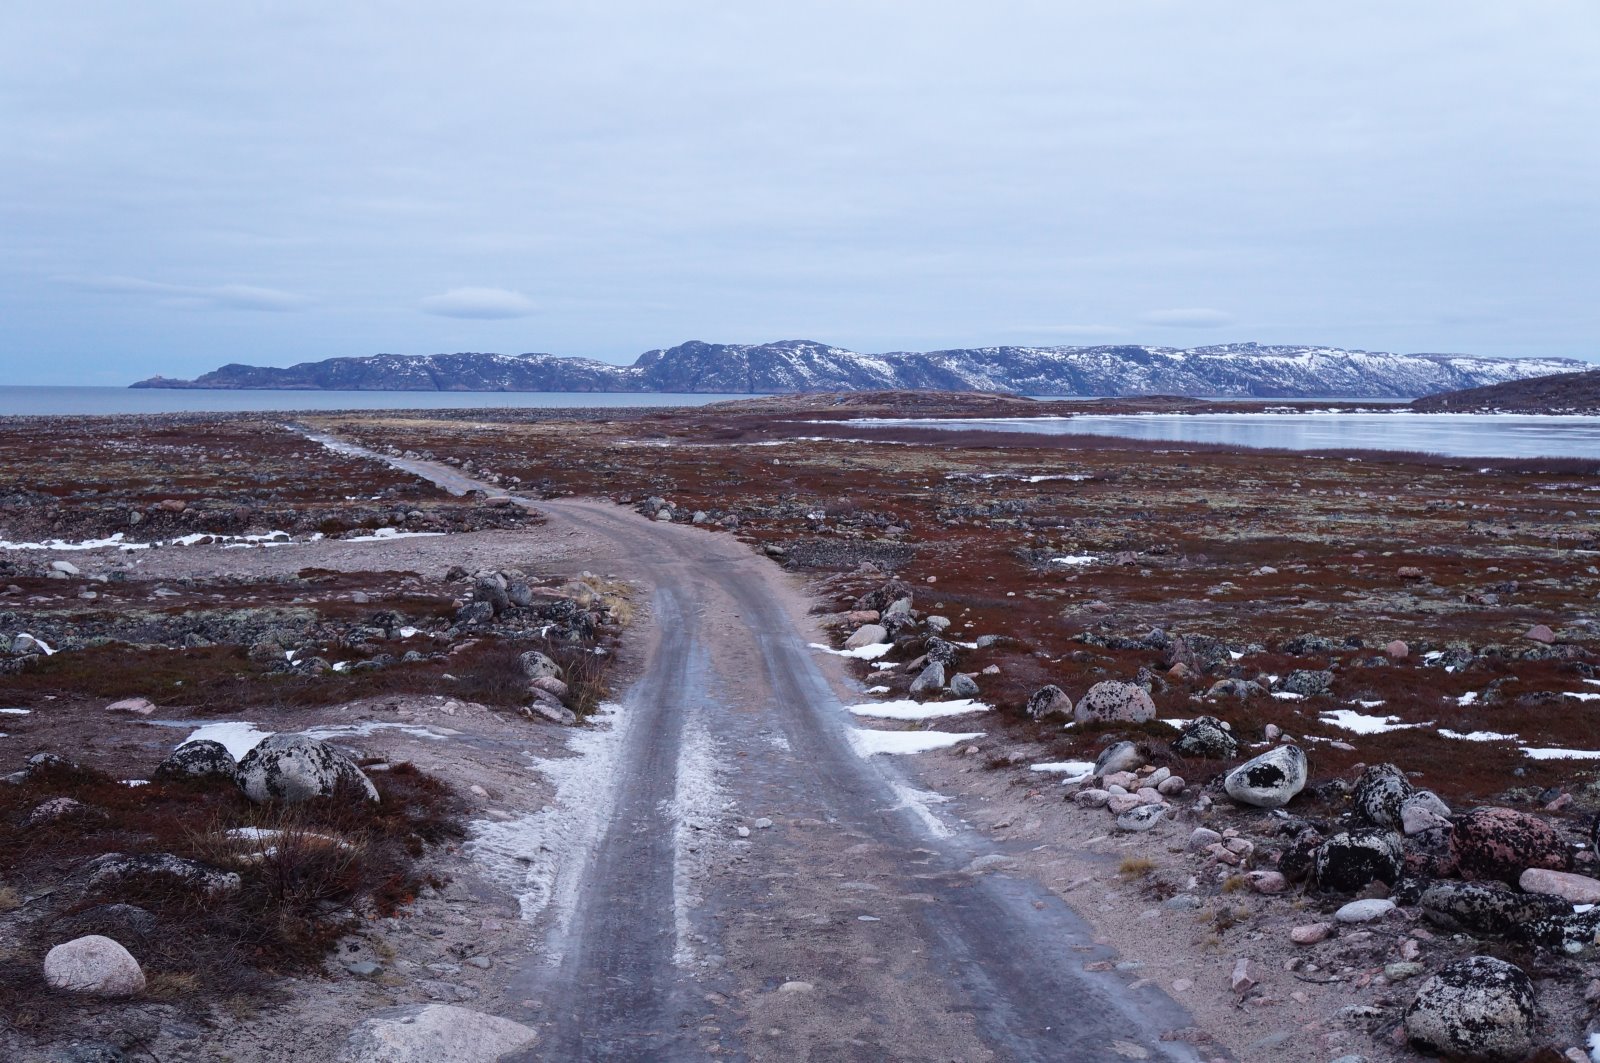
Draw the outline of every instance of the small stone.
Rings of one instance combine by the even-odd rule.
[[[1393,660],[1402,660],[1407,658],[1409,654],[1409,647],[1407,643],[1401,640],[1394,640],[1385,645],[1385,652],[1388,657]]]
[[[769,818],[763,817],[755,820],[753,825],[758,829],[770,829],[773,825],[773,821]]]
[[[132,713],[143,716],[147,716],[154,712],[155,708],[154,704],[142,697],[135,697],[118,700],[108,705],[105,711],[116,711]]]
[[[1319,943],[1328,939],[1331,935],[1334,928],[1332,924],[1324,922],[1295,926],[1290,932],[1290,940],[1296,944],[1306,945]]]
[[[779,986],[778,991],[784,993],[808,993],[814,991],[815,988],[813,984],[803,981],[792,980],[785,982]]]
[[[1354,924],[1370,922],[1381,919],[1396,908],[1395,902],[1379,897],[1348,902],[1336,911],[1334,917],[1339,923]]]
[[[366,978],[371,977],[379,973],[381,969],[380,965],[371,961],[358,961],[346,964],[346,970],[354,976]]]
[[[1420,963],[1410,962],[1398,962],[1387,964],[1384,969],[1385,976],[1392,982],[1396,982],[1419,976],[1426,972],[1426,967]]]
[[[1254,969],[1247,957],[1240,957],[1236,961],[1230,976],[1230,985],[1234,993],[1243,996],[1260,983]]]
[[[751,834],[750,828],[742,825],[741,825],[736,828],[737,837],[744,838],[748,838]]]
[[[1199,851],[1221,842],[1223,836],[1216,831],[1206,827],[1197,827],[1191,833],[1188,839],[1187,846],[1192,851]]]
[[[1545,644],[1551,644],[1555,642],[1555,636],[1551,628],[1543,624],[1530,627],[1525,633],[1523,638]]]
[[[1154,827],[1163,817],[1166,810],[1164,805],[1156,804],[1144,804],[1117,817],[1117,827],[1122,830],[1136,832],[1147,831]]]
[[[1180,776],[1172,775],[1159,783],[1156,788],[1159,794],[1166,796],[1172,796],[1180,793],[1186,788],[1186,781]]]
[[[1258,893],[1271,895],[1284,892],[1288,887],[1287,879],[1281,873],[1274,871],[1252,871],[1246,876],[1250,886]]]

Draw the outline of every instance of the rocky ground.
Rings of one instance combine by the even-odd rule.
[[[1425,1048],[1482,1058],[1581,1058],[1600,987],[1591,920],[1572,908],[1600,899],[1591,823],[1600,803],[1594,595],[1600,590],[1594,471],[1572,462],[1453,462],[1402,455],[1302,456],[1094,439],[887,431],[816,422],[898,409],[854,395],[843,405],[823,399],[567,421],[517,414],[323,417],[312,424],[401,457],[433,458],[524,494],[606,496],[651,518],[741,537],[808,581],[837,646],[881,647],[838,662],[873,700],[941,704],[976,698],[995,711],[901,724],[984,735],[918,758],[924,782],[1005,854],[993,872],[1030,874],[1067,898],[1121,954],[1119,969],[1160,986],[1194,1014],[1197,1040],[1242,1059],[1409,1059]],[[389,542],[344,541],[226,551],[219,545],[73,555],[1,550],[7,697],[29,713],[0,716],[0,769],[20,771],[27,754],[56,749],[114,778],[147,778],[177,722],[274,712],[273,731],[395,722],[472,733],[510,758],[476,796],[457,744],[394,729],[368,730],[353,751],[438,772],[485,816],[515,783],[513,807],[538,807],[540,776],[512,770],[511,744],[554,755],[553,722],[593,709],[597,694],[531,693],[519,655],[534,647],[571,678],[563,648],[612,648],[631,609],[626,589],[583,574],[582,543],[547,543],[521,564],[505,547],[529,541],[508,530]],[[338,987],[305,1043],[331,1031],[338,1004],[448,1003],[528,1019],[460,949],[516,943],[517,927],[479,865],[445,842],[423,864],[440,878],[403,913],[373,916],[374,940],[353,934],[316,973]],[[131,491],[157,446],[116,473],[41,501],[33,473],[17,477],[18,524],[0,537],[105,534],[173,489]],[[240,454],[257,432],[282,440],[286,462],[304,461],[306,445],[248,418],[181,426],[189,459]],[[353,462],[327,474],[362,483],[343,496],[389,492],[448,510],[464,505],[374,463]],[[26,999],[10,998],[10,1035],[141,1046],[141,1026],[30,1026]],[[218,1001],[203,1016],[163,1000],[143,1004],[167,1046],[216,1021]],[[65,905],[0,869],[20,905],[2,918],[19,927]],[[231,1058],[272,1058],[258,1042],[282,1024],[243,1024]],[[319,506],[263,480],[261,505]],[[160,715],[104,711],[110,701],[147,697]],[[386,505],[350,528],[402,527]],[[276,529],[251,517],[214,530]]]

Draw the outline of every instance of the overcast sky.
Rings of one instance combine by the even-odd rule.
[[[480,2],[39,2],[0,9],[0,361],[8,383],[123,383],[148,375],[191,376],[232,360],[277,365],[332,356],[465,350],[581,354],[619,361],[691,338],[735,343],[804,337],[869,351],[995,344],[1307,342],[1385,350],[1600,357],[1600,13],[1595,0],[1420,0],[1326,4],[1176,0],[912,0]]]

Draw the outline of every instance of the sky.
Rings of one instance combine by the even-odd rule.
[[[1312,4],[1250,0],[916,0],[476,2],[80,2],[0,5],[0,384],[124,384],[155,373],[188,378],[230,361],[269,365],[380,352],[539,351],[629,362],[641,351],[694,339],[732,343],[807,338],[869,352],[1015,344],[1282,342],[1384,350],[1600,358],[1600,5],[1590,0],[1422,0]]]

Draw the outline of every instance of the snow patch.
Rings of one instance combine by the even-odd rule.
[[[1404,723],[1396,716],[1383,717],[1363,714],[1350,709],[1339,709],[1321,712],[1322,722],[1359,734],[1368,735],[1431,726],[1431,723]]]
[[[855,659],[871,661],[883,656],[895,648],[892,643],[871,644],[852,649],[834,649],[824,644],[810,643],[810,648],[833,655]]]
[[[932,731],[894,731],[858,729],[849,730],[849,737],[852,747],[858,756],[865,758],[880,754],[897,755],[916,754],[946,747],[983,737],[984,732],[968,733],[956,733]]]
[[[950,798],[932,791],[921,790],[899,782],[890,782],[891,789],[899,801],[890,811],[910,811],[924,826],[933,837],[949,838],[954,832],[932,810],[931,805],[950,802]]]
[[[934,719],[991,711],[992,706],[970,699],[937,703],[920,703],[909,700],[901,700],[878,703],[868,703],[849,706],[848,711],[856,716],[906,721]]]
[[[1436,733],[1448,739],[1475,742],[1510,741],[1520,741],[1520,736],[1516,734],[1509,734],[1490,731],[1476,731],[1463,733],[1444,728],[1439,728]]]
[[[673,900],[676,941],[673,962],[686,967],[696,960],[690,916],[705,901],[698,887],[717,853],[726,843],[721,841],[720,821],[730,805],[721,782],[722,769],[720,747],[701,718],[697,717],[686,724],[680,742],[674,797],[663,805],[663,814],[673,821],[674,841]]]
[[[189,734],[179,747],[198,741],[207,740],[219,742],[226,748],[236,761],[241,759],[260,742],[275,733],[258,729],[254,723],[238,721],[222,721],[203,725]]]

